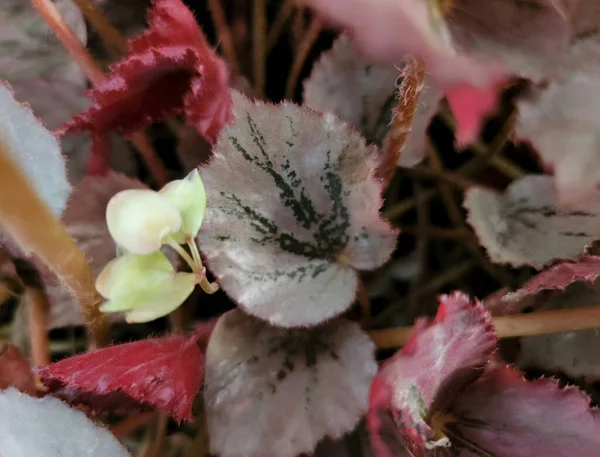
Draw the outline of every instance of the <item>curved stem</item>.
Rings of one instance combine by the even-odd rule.
[[[215,282],[211,284],[207,279],[205,274],[203,274],[200,284],[205,293],[209,294],[213,294],[219,290],[219,284]],[[196,262],[199,267],[200,271],[204,268],[200,254],[195,239],[192,238],[192,240],[188,241],[188,245]]]
[[[198,265],[191,256],[187,253],[183,247],[173,240],[169,239],[165,240],[167,245],[169,246],[177,252],[190,267],[194,273],[199,273],[202,266],[200,264],[200,270]]]
[[[24,250],[32,252],[51,269],[68,289],[80,306],[93,345],[97,347],[105,345],[110,341],[109,328],[104,316],[98,308],[102,300],[96,291],[94,275],[83,252],[61,223],[39,197],[19,167],[10,159],[11,155],[6,144],[0,140],[0,180],[4,191],[0,192],[0,224]]]
[[[493,317],[496,332],[499,338],[527,336],[600,328],[600,306],[589,306],[587,307],[537,312],[528,314],[519,314],[507,316]],[[414,327],[401,327],[370,332],[371,337],[379,349],[386,349],[398,347],[406,344]]]
[[[321,20],[314,17],[308,29],[305,33],[300,43],[290,72],[287,80],[285,92],[285,98],[290,100],[294,97],[294,93],[297,86],[299,77],[305,62],[313,45],[316,41],[320,34],[323,26]]]

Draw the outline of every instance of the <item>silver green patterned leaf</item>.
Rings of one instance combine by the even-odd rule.
[[[368,61],[356,48],[348,35],[344,34],[336,40],[331,50],[325,53],[315,65],[309,78],[304,85],[304,105],[319,111],[329,111],[359,129],[368,142],[381,146],[390,126],[392,110],[395,106],[396,84],[400,71],[392,64],[379,64]]]
[[[583,252],[585,247],[600,236],[600,201],[591,204],[584,210],[562,210],[556,207],[556,194],[551,176],[539,175],[527,175],[511,184],[503,194],[485,188],[472,188],[466,193],[464,205],[468,212],[468,221],[475,231],[481,243],[486,249],[491,260],[498,263],[509,263],[514,266],[530,265],[539,268],[557,259],[571,259]]]
[[[0,80],[0,139],[7,148],[12,158],[24,172],[31,184],[55,215],[60,215],[64,209],[71,187],[67,179],[65,161],[58,142],[52,133],[47,130],[33,114],[28,106],[21,104],[15,100],[11,87]]]
[[[204,224],[199,236],[200,245],[223,289],[249,313],[281,326],[313,325],[343,312],[354,300],[357,284],[357,269],[375,269],[388,259],[396,244],[396,233],[378,214],[382,203],[380,185],[373,176],[378,152],[375,147],[367,147],[363,139],[349,126],[330,114],[323,114],[289,103],[274,105],[251,101],[235,91],[233,97],[233,122],[222,130],[211,163],[200,171],[207,191],[207,207]]]
[[[204,394],[210,438],[211,452],[226,457],[289,457],[312,453],[317,443],[326,436],[338,438],[352,430],[367,410],[370,385],[377,370],[373,343],[357,324],[344,319],[335,319],[321,326],[308,329],[285,329],[271,326],[238,310],[233,310],[221,316],[211,336],[207,350]]]

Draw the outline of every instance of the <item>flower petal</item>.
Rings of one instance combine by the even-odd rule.
[[[138,323],[151,321],[167,315],[179,307],[192,293],[196,284],[196,277],[193,273],[179,272],[174,275],[169,281],[164,281],[154,294],[150,296],[141,303],[138,300],[138,304],[133,307],[133,310],[126,314],[126,321],[129,323]]]
[[[171,204],[179,209],[182,219],[182,225],[180,231],[173,236],[176,241],[181,243],[185,242],[185,237],[196,237],[202,224],[206,207],[206,192],[201,178],[197,169],[195,169],[184,179],[172,181],[166,185],[160,190],[159,194],[165,197]]]
[[[96,288],[101,295],[106,298],[112,298],[146,288],[149,285],[153,285],[173,275],[175,271],[173,266],[162,252],[159,251],[152,254],[144,255],[127,254],[117,258],[108,263],[96,280]]]
[[[131,189],[119,193],[112,198],[107,207],[106,213],[108,229],[116,243],[120,245],[128,251],[135,254],[149,254],[158,250],[167,236],[180,230],[182,223],[182,218],[177,208],[161,195],[151,190]]]

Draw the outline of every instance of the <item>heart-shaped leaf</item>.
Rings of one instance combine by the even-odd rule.
[[[395,247],[396,233],[379,215],[381,186],[373,176],[377,158],[377,148],[366,146],[363,139],[347,125],[330,114],[322,114],[288,103],[273,105],[250,101],[238,93],[234,93],[234,122],[223,129],[210,164],[199,171],[206,187],[208,204],[203,227],[198,238],[211,270],[216,274],[223,289],[247,312],[281,326],[313,325],[343,312],[354,300],[357,284],[357,269],[374,269],[386,261]]]
[[[327,436],[337,438],[353,429],[367,409],[369,387],[377,368],[374,358],[374,345],[357,324],[340,318],[310,329],[285,329],[272,326],[234,309],[220,318],[211,336],[207,351],[204,395],[210,436],[211,451],[225,457],[291,457],[313,451],[318,441]]]

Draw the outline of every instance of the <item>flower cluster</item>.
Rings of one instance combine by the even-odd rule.
[[[105,312],[126,312],[126,321],[131,322],[145,322],[167,315],[182,304],[198,284],[210,295],[218,290],[218,284],[208,282],[195,239],[201,227],[206,207],[206,193],[198,171],[194,170],[184,179],[172,181],[158,192],[148,189],[131,189],[120,192],[111,199],[107,207],[106,214],[108,228],[119,249],[123,254],[107,264],[97,279],[96,285],[98,292],[108,300],[100,309]],[[177,272],[161,249],[165,245],[176,251],[190,267],[191,272]],[[189,254],[182,245],[187,245]]]

